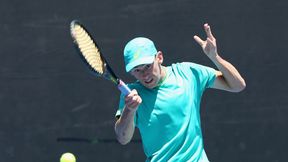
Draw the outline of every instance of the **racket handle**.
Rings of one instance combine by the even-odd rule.
[[[131,91],[129,87],[121,80],[119,80],[118,88],[124,95],[128,95]]]

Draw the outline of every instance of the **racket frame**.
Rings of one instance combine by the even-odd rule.
[[[100,48],[96,42],[92,37],[91,35],[81,22],[77,20],[73,20],[70,25],[71,35],[72,36],[75,47],[77,50],[79,55],[83,62],[87,65],[90,70],[94,75],[99,76],[111,81],[115,84],[116,84],[118,89],[125,95],[128,95],[131,91],[129,87],[120,79],[118,78],[110,66],[107,61],[104,57],[102,53]],[[80,48],[74,35],[73,34],[73,29],[75,25],[79,25],[87,34],[90,38],[93,43],[98,50],[100,55],[100,57],[103,63],[103,69],[104,69],[102,74],[95,70],[88,62],[82,53]]]

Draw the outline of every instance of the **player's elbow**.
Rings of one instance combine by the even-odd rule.
[[[243,91],[246,87],[246,83],[244,79],[241,79],[241,80],[238,85],[233,88],[232,87],[232,92],[238,93],[239,92]]]
[[[116,137],[119,143],[123,145],[124,145],[128,144],[131,140],[133,136],[134,132],[134,126],[130,126],[122,122],[121,118],[117,120],[115,124],[115,128],[113,129],[115,129]],[[131,124],[133,125],[133,123]]]
[[[131,140],[132,137],[128,136],[125,132],[122,131],[117,129],[117,127],[115,127],[116,138],[118,142],[122,145],[124,145],[128,144]]]
[[[121,145],[126,145],[131,141],[120,141],[118,140]]]
[[[123,138],[117,137],[118,142],[122,145],[125,145],[129,143],[131,141],[129,139],[125,138],[121,137]]]

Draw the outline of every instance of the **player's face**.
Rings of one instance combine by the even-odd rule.
[[[139,80],[141,84],[150,89],[155,88],[158,84],[159,82],[164,76],[165,75],[162,69],[161,65],[163,61],[163,56],[161,51],[159,51],[155,57],[154,61],[152,64],[148,64],[140,65],[132,69],[130,73],[138,80]]]

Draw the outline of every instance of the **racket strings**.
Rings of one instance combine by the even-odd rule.
[[[73,24],[75,25],[71,26],[71,32],[83,56],[91,67],[98,73],[101,74],[105,73],[104,72],[104,62],[101,57],[99,49],[98,49],[93,41],[86,31],[79,25],[77,24]]]

